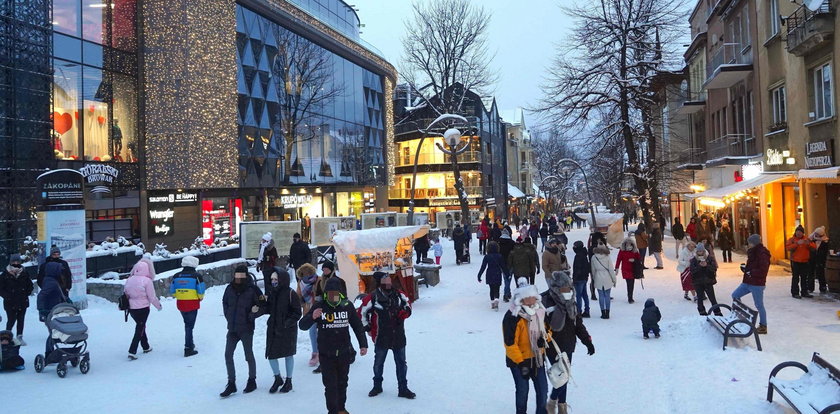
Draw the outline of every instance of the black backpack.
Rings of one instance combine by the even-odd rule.
[[[128,319],[130,305],[129,304],[129,300],[126,294],[124,292],[118,299],[118,309],[125,312],[124,313],[125,320],[127,323]]]

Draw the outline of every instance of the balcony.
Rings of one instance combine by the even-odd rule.
[[[683,98],[677,111],[679,114],[686,115],[693,114],[702,111],[705,107],[707,94],[706,91],[693,92],[689,91],[683,91]]]
[[[728,134],[711,141],[707,144],[706,158],[705,167],[712,167],[726,165],[744,165],[748,164],[750,159],[758,156],[756,149],[756,141],[754,137],[743,134]]]
[[[682,151],[677,155],[676,164],[676,170],[702,170],[705,162],[705,151],[701,148],[689,148]]]
[[[739,43],[725,43],[712,53],[707,65],[707,71],[708,77],[704,86],[707,89],[723,89],[731,87],[737,83],[744,80],[753,71],[752,56],[750,45],[744,46]]]
[[[418,160],[418,165],[450,164],[451,162],[450,157],[435,148],[435,153],[420,153]],[[481,152],[477,151],[467,151],[458,155],[458,160],[459,164],[464,163],[476,163],[481,162]],[[396,163],[396,167],[410,167],[414,165],[414,158],[415,154],[412,152],[411,154],[407,155],[403,153],[397,156]],[[416,144],[412,147],[416,148]]]
[[[454,187],[450,187],[446,188],[419,188],[415,189],[415,199],[446,198],[457,198],[457,192]],[[401,188],[391,188],[389,191],[389,199],[411,199],[411,189]],[[465,188],[468,198],[473,198],[482,197],[482,186],[467,186]]]
[[[834,28],[834,10],[830,4],[830,0],[824,0],[817,10],[812,10],[804,5],[800,6],[796,11],[785,19],[787,26],[787,50],[796,56],[801,57],[831,42],[833,38]]]

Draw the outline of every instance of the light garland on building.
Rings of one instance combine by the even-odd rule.
[[[234,0],[205,0],[198,2],[186,0],[149,0],[144,2],[143,29],[145,36],[145,88],[147,189],[167,189],[234,188],[238,186],[236,66],[236,21]]]
[[[384,81],[385,111],[386,152],[387,156],[387,173],[388,181],[387,183],[389,187],[395,185],[395,169],[396,159],[395,142],[394,119],[394,114],[392,101],[394,94],[394,82],[387,76]]]

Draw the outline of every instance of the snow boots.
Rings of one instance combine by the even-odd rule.
[[[495,299],[491,301],[491,309],[494,310],[498,311],[499,307],[499,299]]]
[[[601,319],[609,319],[609,315],[610,311],[608,310],[601,310]]]
[[[19,344],[19,346],[25,346],[27,345],[22,336],[23,335],[17,335],[17,337],[16,338]]]
[[[398,391],[398,397],[403,398],[410,399],[414,399],[416,398],[416,394],[406,387],[407,388],[403,388]]]
[[[318,365],[319,361],[319,356],[317,352],[313,352],[309,361],[308,364],[310,367],[314,367]]]
[[[557,408],[558,409],[557,412],[559,414],[568,414],[568,405],[565,403],[558,403]]]
[[[286,380],[282,387],[281,389],[280,387],[279,393],[287,393],[293,390],[292,382],[292,378],[286,378]]]
[[[756,333],[761,334],[766,334],[768,333],[766,325],[759,325],[756,329]]]
[[[317,368],[312,371],[314,375],[315,374],[321,374],[321,368],[319,364]]]
[[[270,392],[272,394],[277,392],[280,387],[284,385],[284,383],[283,379],[281,375],[275,375],[274,377],[274,381],[272,385],[269,390],[269,394]]]
[[[505,294],[503,297],[504,302],[506,302],[506,303],[510,301],[511,297],[511,295],[509,294]]]
[[[245,393],[249,393],[257,389],[257,384],[256,386],[255,378],[249,378],[245,388],[243,391]]]
[[[557,412],[557,407],[558,403],[557,400],[549,398],[546,404],[546,410],[548,414],[556,414]]]
[[[198,354],[198,351],[193,348],[185,348],[184,351],[184,357],[189,357]]]
[[[581,314],[582,319],[583,318],[590,318],[590,313],[588,309]]]
[[[374,397],[382,393],[383,391],[381,384],[374,384],[373,388],[369,391],[368,396],[370,397]]]
[[[220,398],[225,398],[231,395],[237,391],[236,385],[233,381],[229,381],[226,387],[222,393],[220,393]]]

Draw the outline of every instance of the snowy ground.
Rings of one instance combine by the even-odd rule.
[[[595,343],[596,354],[588,357],[582,345],[574,355],[569,401],[575,413],[699,413],[703,412],[792,413],[783,403],[768,404],[765,399],[768,374],[775,364],[789,360],[807,362],[815,350],[832,363],[840,364],[840,323],[836,315],[840,303],[824,299],[794,300],[789,295],[789,274],[776,267],[771,269],[765,301],[768,307],[770,335],[762,336],[764,352],[757,352],[752,339],[737,342],[726,351],[721,350],[722,338],[696,311],[694,304],[683,299],[675,266],[673,240],[666,240],[666,270],[647,270],[644,291],[637,287],[636,304],[627,304],[622,280],[614,291],[611,320],[598,319],[597,304],[593,304],[593,318],[585,321]],[[325,412],[321,380],[307,365],[310,349],[308,335],[300,332],[293,392],[287,395],[268,395],[272,374],[264,357],[265,317],[259,319],[254,351],[257,356],[258,390],[250,395],[237,394],[223,401],[217,397],[226,381],[223,357],[225,326],[220,304],[223,287],[210,288],[200,311],[195,336],[200,355],[186,359],[182,357],[182,322],[173,300],[163,300],[164,311],[151,313],[148,334],[155,351],[131,363],[125,359],[134,324],[125,322],[114,304],[93,297],[83,316],[90,329],[91,372],[86,376],[72,369],[64,380],[56,377],[54,365],[37,375],[31,365],[36,354],[42,352],[46,331],[32,307],[27,315],[26,346],[21,349],[28,366],[24,372],[0,373],[0,389],[4,411],[20,413],[54,412],[60,405],[62,413],[116,412],[129,413],[164,413],[188,410],[207,414],[235,409],[268,410],[279,406],[292,412]],[[419,395],[414,402],[397,398],[393,361],[386,363],[385,393],[373,399],[366,396],[371,385],[373,354],[358,358],[351,369],[347,408],[353,413],[509,413],[513,411],[513,382],[506,367],[501,334],[502,313],[489,310],[488,287],[475,281],[481,258],[473,242],[473,263],[456,267],[450,241],[446,241],[440,285],[421,289],[421,296],[407,325],[408,337],[409,387]],[[639,318],[645,298],[654,297],[663,314],[662,339],[642,340]],[[715,291],[724,302],[740,281],[738,265],[746,259],[736,255],[733,264],[723,264]],[[243,389],[247,368],[240,350],[237,354],[238,389]],[[569,232],[571,241],[585,239],[587,229]],[[542,273],[537,278],[540,288],[546,287]]]

